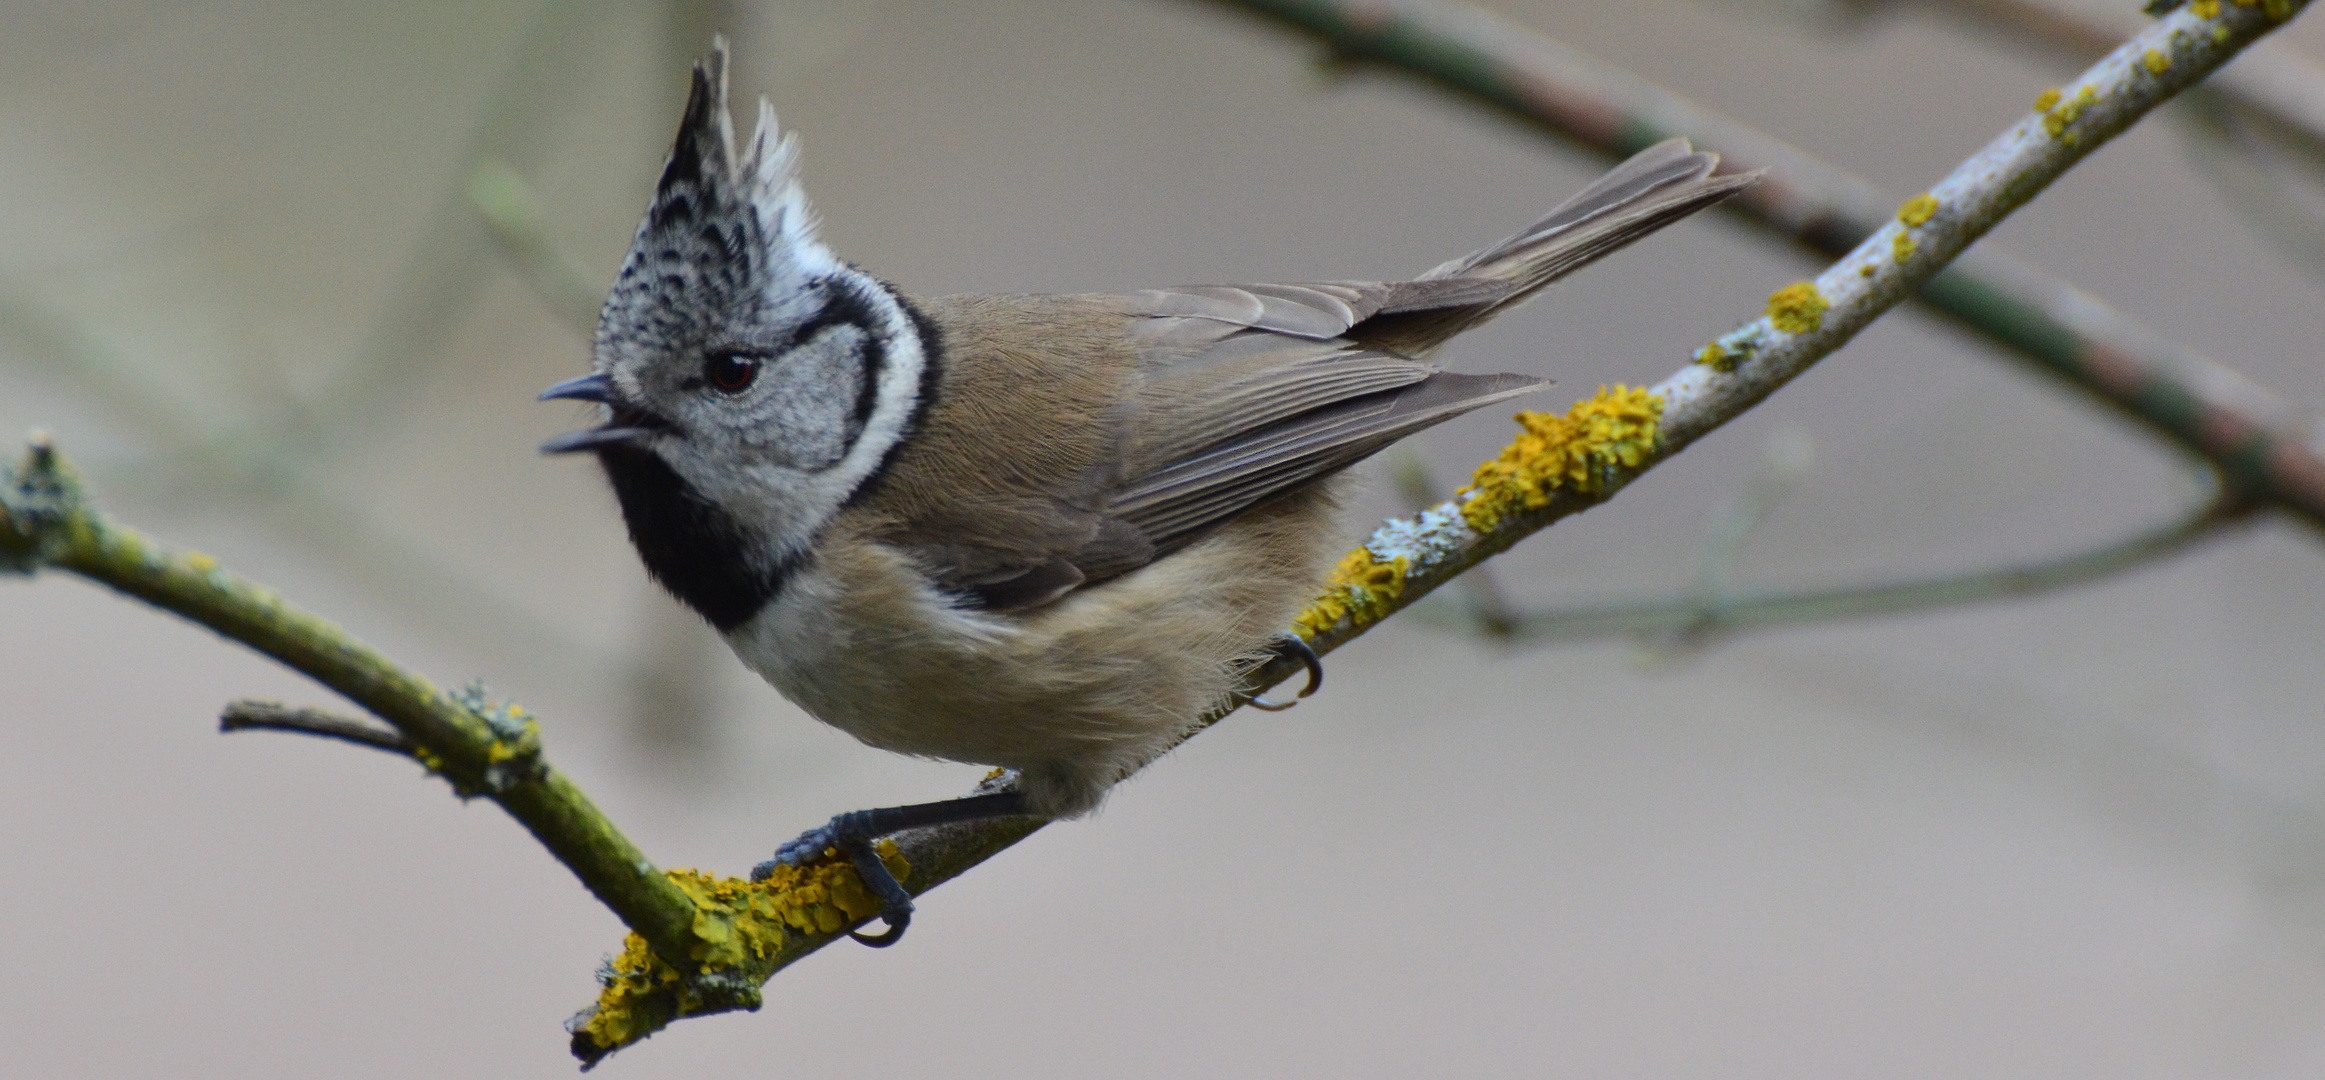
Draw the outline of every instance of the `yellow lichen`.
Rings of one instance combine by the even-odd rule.
[[[512,704],[508,707],[507,720],[518,722],[514,736],[503,734],[499,727],[495,727],[495,737],[487,748],[487,764],[498,764],[537,754],[541,748],[538,720],[525,716],[521,708]]]
[[[2053,99],[2056,107],[2045,111],[2043,123],[2048,134],[2072,146],[2079,140],[2075,134],[2067,132],[2067,128],[2091,105],[2097,102],[2097,93],[2094,87],[2086,85],[2078,90],[2074,97],[2062,103],[2056,103],[2055,93],[2047,92],[2045,96]]]
[[[1893,254],[1895,262],[1902,265],[1908,261],[1918,246],[1917,241],[1906,232],[1900,231],[1894,235],[1892,242]]]
[[[2034,102],[2034,110],[2039,113],[2047,113],[2061,100],[2061,91],[2053,86],[2040,92]]]
[[[2215,44],[2225,44],[2232,36],[2228,26],[2215,26],[2210,34]]]
[[[2291,0],[2264,0],[2263,5],[2264,13],[2273,20],[2281,21],[2290,18],[2293,13],[2293,8]]]
[[[1897,219],[1903,224],[1909,227],[1917,227],[1926,223],[1935,213],[1939,205],[1938,200],[1928,192],[1907,199],[1900,207],[1897,213]]]
[[[2190,11],[2197,17],[2201,19],[2212,19],[2219,16],[2219,0],[2194,0],[2190,5]]]
[[[2159,50],[2149,49],[2144,52],[2142,58],[2142,64],[2150,74],[2159,75],[2166,71],[2170,67],[2171,61],[2168,55]]]
[[[1389,602],[1401,595],[1410,563],[1408,558],[1399,556],[1385,562],[1378,560],[1368,549],[1360,547],[1347,554],[1330,574],[1325,591],[1294,619],[1294,628],[1306,638],[1313,638],[1348,617],[1354,626],[1364,626],[1387,614]]]
[[[1784,287],[1769,297],[1766,313],[1775,328],[1788,334],[1800,334],[1812,332],[1819,328],[1822,316],[1830,305],[1812,282],[1803,281]]]
[[[1639,466],[1655,448],[1664,400],[1645,389],[1617,385],[1573,406],[1564,417],[1525,411],[1515,417],[1524,430],[1497,458],[1478,467],[1470,484],[1460,490],[1462,515],[1478,531],[1490,530],[1508,514],[1547,506],[1552,491],[1565,487],[1589,494],[1603,488],[1614,468]]]
[[[1719,343],[1715,341],[1707,344],[1694,355],[1694,363],[1712,367],[1716,370],[1725,370],[1733,367],[1733,361]]]
[[[878,912],[880,906],[864,886],[853,865],[836,859],[803,867],[779,866],[763,882],[717,877],[689,869],[668,870],[667,876],[696,904],[690,958],[707,974],[736,974],[751,988],[764,980],[793,934],[827,936]],[[700,1011],[707,1003],[697,988],[681,973],[652,952],[643,939],[633,932],[625,937],[623,951],[599,972],[603,987],[596,1004],[574,1031],[609,1052],[641,1039],[673,1017]],[[892,840],[882,840],[877,849],[882,860],[901,881],[911,870]]]

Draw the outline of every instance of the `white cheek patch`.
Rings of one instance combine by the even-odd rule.
[[[845,324],[828,329],[812,340],[773,359],[761,379],[763,408],[754,411],[753,427],[771,437],[762,441],[764,453],[789,466],[807,471],[823,471],[839,463],[859,434],[857,412],[866,375],[868,341],[861,329]]]

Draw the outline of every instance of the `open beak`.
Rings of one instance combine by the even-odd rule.
[[[615,405],[612,385],[603,373],[593,373],[560,382],[544,390],[538,397],[543,401],[569,399],[615,406],[613,419],[603,426],[566,433],[543,443],[540,449],[544,454],[561,454],[585,451],[641,440],[653,434],[657,428],[636,423],[637,416]]]
[[[578,400],[611,405],[612,386],[604,373],[593,373],[557,383],[541,392],[536,400],[545,401],[564,399]]]

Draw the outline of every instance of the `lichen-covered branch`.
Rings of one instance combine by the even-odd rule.
[[[488,797],[513,815],[634,931],[671,956],[686,958],[694,941],[695,905],[601,814],[577,786],[543,759],[536,723],[515,706],[491,706],[478,690],[449,694],[322,619],[195,552],[173,550],[112,522],[85,504],[78,479],[45,438],[37,435],[23,463],[0,477],[0,570],[30,573],[48,566],[82,575],[243,642],[334,689],[391,725],[415,759],[450,782],[462,797]]]
[[[2119,6],[2122,18],[2106,18],[2088,6],[2051,0],[1914,0],[1915,6],[1933,9],[2013,42],[2029,43],[2063,58],[2084,64],[2103,55],[2135,30],[2136,8],[2128,3]],[[2282,42],[2261,42],[2241,55],[2237,63],[2207,80],[2202,92],[2249,111],[2314,144],[2325,145],[2325,66]],[[2203,0],[2199,15],[2236,0]],[[2183,7],[2188,0],[2165,0],[2164,7]]]
[[[1637,77],[1497,16],[1443,0],[1220,0],[1323,41],[1337,60],[1400,70],[1599,153],[1619,158],[1675,134],[1722,153],[1735,169],[1766,168],[1765,180],[1727,204],[1748,218],[1830,258],[1856,250],[1870,237],[1929,261],[1921,224],[1906,226],[1890,201],[1859,179]],[[2164,338],[2089,296],[1988,250],[1955,258],[1941,273],[1913,277],[1917,299],[2027,362],[2216,464],[2239,486],[2310,520],[2325,525],[2325,461],[2310,445],[2310,416],[2236,373]],[[2304,6],[2276,0],[2229,1],[2183,7],[2154,25],[2174,27],[2186,43],[2234,27],[2288,18]],[[2188,87],[2191,60],[2149,28],[2134,51],[2120,46],[2104,62],[2159,88]],[[2058,124],[2057,148],[2088,139],[2104,121],[2079,100],[2089,74],[2042,106],[2037,124]],[[2147,71],[2151,52],[2163,69]]]
[[[1340,565],[1325,593],[1297,622],[1319,653],[1348,643],[1388,616],[1555,521],[1603,502],[1640,475],[1746,410],[1821,359],[1929,280],[1968,246],[2075,163],[2181,89],[2195,82],[2306,4],[2294,1],[2276,9],[2234,8],[2213,19],[2175,13],[2113,53],[2060,93],[2061,101],[2023,118],[1817,278],[1778,290],[1762,315],[1720,339],[1717,347],[1653,388],[1606,387],[1561,415],[1521,413],[1524,433],[1497,458],[1484,464],[1454,500],[1382,526]],[[656,989],[670,980],[651,965],[616,965],[602,973],[607,987],[597,1006],[576,1017],[574,1052],[592,1064],[678,1015],[705,1012]],[[901,833],[894,838],[911,871],[903,884],[921,894],[1028,836],[1038,824],[1012,819]],[[779,952],[755,957],[749,973],[764,978],[840,936],[837,929],[783,938]],[[1339,4],[1267,4],[1354,21]],[[1393,8],[1365,6],[1370,31],[1397,23]],[[1260,686],[1287,679],[1298,664],[1287,659],[1260,673]],[[749,887],[722,878],[739,896]]]

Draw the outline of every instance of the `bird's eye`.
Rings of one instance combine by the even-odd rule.
[[[760,357],[734,352],[718,352],[706,357],[703,373],[705,381],[719,391],[730,394],[739,393],[749,387],[755,379],[761,366]]]

